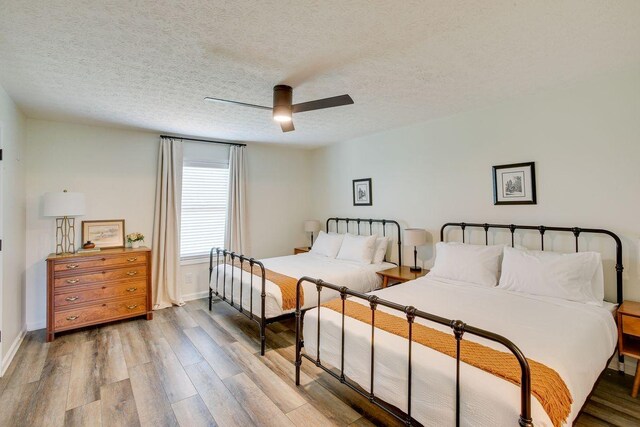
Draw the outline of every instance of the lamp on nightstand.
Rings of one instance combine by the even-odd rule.
[[[408,246],[414,246],[414,266],[409,268],[411,272],[418,272],[422,271],[422,268],[417,266],[417,246],[421,246],[425,244],[427,240],[427,231],[423,229],[414,228],[410,228],[404,230],[404,244]]]
[[[56,217],[56,254],[75,253],[75,216],[81,216],[85,214],[85,196],[83,193],[69,192],[65,189],[63,192],[47,193],[44,196],[44,216],[51,217]]]
[[[304,231],[306,232],[310,232],[311,234],[311,243],[310,248],[313,246],[314,232],[318,232],[320,229],[320,222],[316,220],[308,220],[304,221]]]

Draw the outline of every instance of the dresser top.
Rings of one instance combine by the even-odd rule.
[[[148,252],[152,250],[147,247],[140,247],[138,248],[119,248],[103,249],[99,251],[70,254],[60,254],[58,255],[54,253],[50,254],[46,259],[47,261],[51,260],[66,259],[71,259],[83,257],[88,257],[108,255],[113,255],[130,253],[141,252]]]

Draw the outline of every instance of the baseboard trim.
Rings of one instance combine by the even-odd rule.
[[[4,376],[6,371],[10,365],[18,350],[26,335],[27,329],[23,328],[18,336],[14,340],[7,353],[3,358],[2,363],[2,370],[0,373],[0,377]]]
[[[208,289],[204,291],[189,294],[183,295],[183,301],[190,301],[194,300],[208,297]]]

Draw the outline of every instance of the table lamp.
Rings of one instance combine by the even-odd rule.
[[[414,266],[409,268],[411,272],[418,272],[423,271],[421,267],[417,266],[417,246],[423,246],[427,241],[427,231],[423,229],[414,228],[410,228],[404,230],[404,244],[408,246],[414,246]]]
[[[304,231],[306,232],[310,232],[311,234],[311,244],[309,247],[310,249],[313,245],[314,235],[314,233],[319,231],[320,229],[320,222],[316,220],[308,220],[304,221]]]
[[[44,216],[51,217],[56,217],[56,254],[64,254],[75,253],[75,216],[81,216],[85,214],[85,195],[82,193],[64,191],[63,192],[47,193],[44,196]]]

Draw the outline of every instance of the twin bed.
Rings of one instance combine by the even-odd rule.
[[[534,425],[553,426],[572,424],[615,351],[617,331],[613,315],[617,306],[613,303],[593,304],[540,295],[533,295],[429,275],[400,285],[369,292],[371,285],[365,280],[355,279],[361,287],[331,279],[320,270],[306,270],[302,260],[297,270],[286,265],[293,277],[298,277],[295,313],[296,319],[296,370],[297,384],[303,359],[309,360],[407,425]],[[446,227],[462,228],[462,241],[468,228],[485,229],[485,243],[489,245],[489,229],[505,229],[511,233],[511,246],[515,246],[514,235],[517,229],[538,231],[543,251],[546,231],[573,233],[577,253],[581,234],[598,234],[612,237],[615,243],[617,291],[614,303],[622,303],[622,254],[620,238],[607,230],[515,225],[448,223],[442,227],[441,238],[444,242]],[[263,261],[274,268],[281,267],[276,259]],[[291,313],[265,312],[278,318]]]
[[[214,295],[224,301],[258,324],[260,332],[261,344],[261,355],[264,355],[266,343],[265,329],[268,324],[295,317],[296,281],[304,276],[319,277],[331,282],[362,292],[368,292],[380,287],[382,280],[376,272],[402,264],[401,230],[399,223],[393,220],[341,218],[336,217],[326,220],[326,230],[330,233],[349,233],[361,236],[379,235],[388,238],[394,245],[389,245],[381,262],[365,264],[348,260],[343,260],[309,253],[258,260],[220,248],[213,248],[210,253],[209,285],[209,309],[211,309]],[[318,306],[318,301],[309,297],[300,308],[304,310]],[[320,304],[336,297],[337,293],[325,292],[321,297]],[[302,290],[313,296],[315,286],[307,283]],[[270,280],[271,272],[276,272],[284,276],[284,284],[280,283],[282,278],[276,277]],[[293,283],[286,283],[288,278],[296,279]],[[387,252],[392,252],[393,256],[389,257]],[[386,261],[392,258],[398,262]]]

